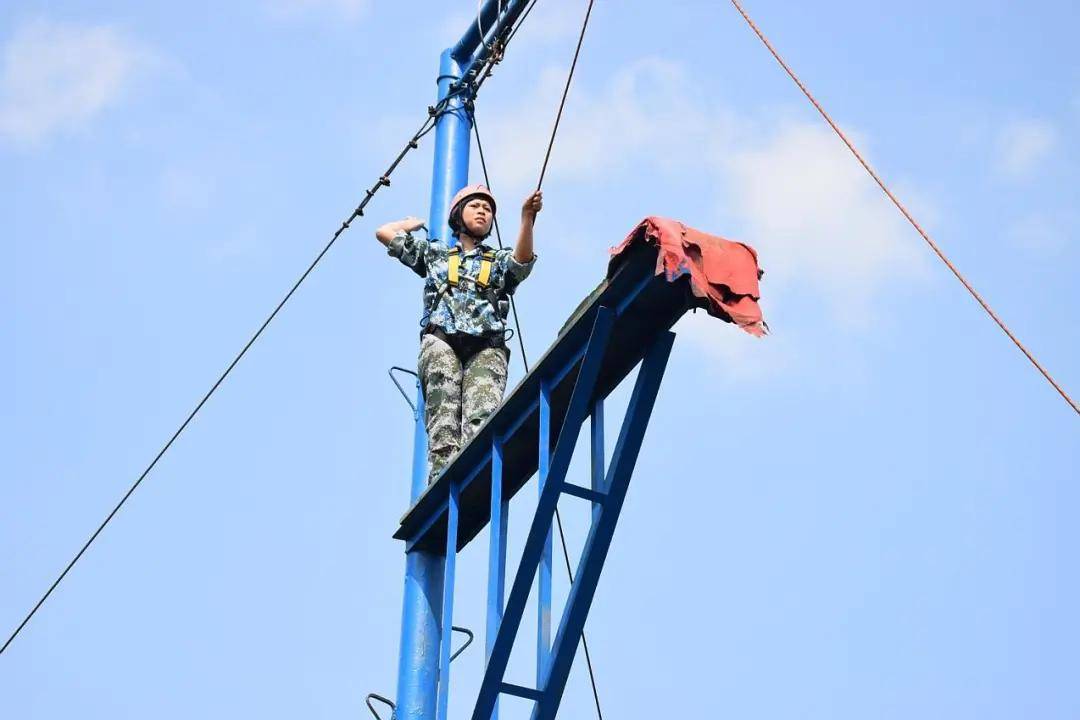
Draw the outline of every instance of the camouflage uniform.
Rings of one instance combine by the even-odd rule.
[[[424,278],[424,312],[426,329],[440,329],[457,347],[457,351],[443,338],[427,332],[422,335],[418,369],[425,399],[425,421],[428,439],[429,482],[433,481],[452,456],[469,441],[500,403],[506,386],[509,353],[503,342],[509,308],[509,297],[532,270],[536,258],[525,264],[515,261],[512,249],[494,250],[484,244],[461,254],[458,286],[451,288],[447,283],[449,268],[447,244],[399,231],[388,245],[388,252]],[[476,282],[485,251],[493,255],[488,287],[483,289]]]

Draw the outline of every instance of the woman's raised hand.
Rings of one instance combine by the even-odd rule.
[[[527,196],[523,203],[522,210],[522,221],[531,223],[535,222],[536,216],[542,208],[543,202],[542,191],[538,190]]]

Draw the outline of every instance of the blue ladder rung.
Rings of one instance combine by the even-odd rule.
[[[541,692],[534,689],[503,682],[499,687],[501,693],[517,696],[529,700],[538,701],[544,696]]]
[[[562,487],[562,492],[571,495],[599,504],[603,504],[607,496],[606,493],[601,492],[566,482]]]

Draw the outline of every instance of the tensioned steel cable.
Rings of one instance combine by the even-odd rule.
[[[537,191],[541,188],[548,164],[555,139],[578,59],[593,6],[595,0],[589,0],[587,10],[563,93],[559,108],[543,163],[537,186]]]
[[[320,262],[341,235],[357,217],[362,217],[364,209],[379,189],[390,184],[390,176],[402,161],[408,152],[418,147],[418,141],[434,129],[440,116],[445,113],[459,110],[445,110],[450,101],[465,92],[467,86],[459,85],[434,106],[428,108],[428,117],[376,183],[367,191],[364,198],[337,230],[312,262],[182,423],[113,509],[85,543],[6,641],[0,649],[2,655],[69,572],[186,428],[296,291]],[[491,68],[501,57],[491,58],[490,53],[487,62],[487,70],[471,88],[471,92],[474,97],[483,83],[491,74]],[[508,30],[507,39],[502,42],[501,51],[505,49],[535,4],[534,0],[512,29]]]
[[[541,189],[561,118],[588,24],[594,0],[589,0],[588,6],[571,65],[544,160],[537,186],[537,190]],[[598,719],[602,720],[602,712],[591,655],[584,630],[580,633]],[[574,582],[574,576],[559,508],[555,507],[555,514],[566,570],[570,583]],[[529,366],[515,300],[512,294],[510,299],[514,322],[525,372],[529,373]],[[472,123],[486,186],[491,189],[490,181],[475,114],[472,112]],[[492,217],[500,250],[504,247],[496,215]],[[535,0],[525,13],[523,20],[535,4]],[[517,32],[516,28],[510,38]]]
[[[483,82],[492,75],[494,68],[501,60],[506,48],[523,25],[536,4],[537,0],[533,0],[517,20],[514,26],[506,28],[500,36],[496,38],[489,45],[484,39],[484,32],[478,18],[478,26],[487,54],[477,71],[472,77],[480,76],[475,85],[475,90],[479,89]]]
[[[512,40],[536,4],[537,0],[532,0],[528,8],[527,7],[516,26],[509,35],[506,41],[507,45]]]
[[[537,186],[537,190],[541,189],[573,77],[595,0],[589,0],[586,13],[562,96],[550,139],[546,151]],[[514,297],[510,297],[514,317],[515,327],[526,372],[528,372],[528,365]],[[475,118],[475,112],[471,112],[471,117],[486,184],[491,188],[479,133]],[[533,0],[509,35],[507,42],[514,37],[535,5],[537,0]],[[497,240],[500,248],[504,248],[499,229],[497,218],[493,216]],[[488,66],[488,72],[480,78],[477,88],[490,73],[493,64]]]
[[[738,0],[730,0],[734,6],[775,59],[848,148],[881,189],[965,288],[1008,337],[1071,407],[1080,416],[1080,407],[1055,380],[1037,359],[1032,355],[943,252],[905,207],[889,189],[875,171],[778,53],[770,42],[743,8]]]
[[[70,571],[182,433],[300,286],[320,262],[341,235],[357,217],[362,217],[364,209],[378,190],[390,184],[390,176],[402,161],[408,152],[418,147],[418,141],[434,129],[440,116],[447,112],[459,112],[458,108],[447,111],[446,107],[452,99],[465,93],[467,86],[463,84],[455,88],[436,105],[428,108],[428,117],[387,169],[366,193],[364,198],[337,230],[328,242],[223,372],[116,505],[8,638],[0,649],[2,655]],[[474,97],[483,83],[491,74],[491,68],[501,57],[487,58],[487,70],[471,88],[471,93]],[[501,51],[505,49],[535,4],[534,0],[512,29],[508,29],[506,40],[502,42]]]
[[[364,198],[334,233],[330,239],[222,373],[115,506],[30,611],[0,649],[0,655],[6,650],[70,571],[187,427],[297,290],[354,220],[363,216],[364,209],[379,189],[390,184],[390,177],[409,151],[418,147],[418,141],[432,129],[450,101],[462,91],[458,90],[450,94],[435,106],[429,108],[428,117],[386,170],[366,193]]]
[[[530,372],[519,319],[514,295],[509,295],[515,328],[515,334],[518,340],[523,364],[526,373]],[[486,186],[491,190],[491,184],[489,178],[484,154],[474,111],[471,115],[474,134],[477,144]],[[501,238],[501,234],[496,215],[492,215],[498,247],[504,249],[504,244]]]
[[[584,629],[581,634],[581,638],[598,717],[602,720],[602,714],[592,661]],[[524,369],[527,375],[530,369],[526,353],[514,295],[509,295],[515,327],[515,334],[518,340]],[[555,507],[555,515],[567,573],[571,584],[575,580],[568,551],[568,547],[558,506]],[[491,190],[491,184],[489,179],[481,141],[475,117],[473,112],[473,128],[481,161],[486,186]],[[493,215],[496,237],[500,249],[504,248],[497,219]]]

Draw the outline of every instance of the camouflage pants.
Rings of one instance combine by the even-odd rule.
[[[507,381],[507,357],[504,350],[493,348],[480,350],[463,364],[452,349],[446,342],[432,334],[425,334],[421,341],[418,369],[425,400],[425,421],[428,443],[429,484],[434,481],[452,456],[471,439],[501,402]]]

